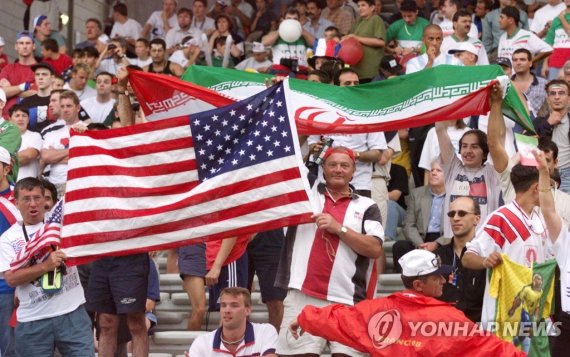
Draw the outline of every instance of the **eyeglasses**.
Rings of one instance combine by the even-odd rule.
[[[449,218],[453,218],[457,215],[456,214],[461,218],[462,218],[469,214],[475,214],[475,213],[462,210],[453,210],[446,213]]]

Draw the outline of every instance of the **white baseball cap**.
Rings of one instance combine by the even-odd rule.
[[[4,163],[8,165],[11,165],[11,158],[10,154],[6,148],[0,146],[0,162]]]
[[[252,52],[255,53],[265,53],[266,51],[266,49],[263,43],[257,42],[253,42],[252,47]]]
[[[448,52],[450,54],[454,54],[458,52],[462,52],[466,51],[478,56],[479,51],[477,49],[472,43],[465,41],[464,42],[460,42],[453,46],[452,47]]]
[[[402,268],[402,275],[409,277],[415,277],[436,274],[442,275],[446,277],[452,273],[453,268],[448,265],[442,265],[439,257],[433,253],[422,249],[416,249],[401,257],[398,261]]]

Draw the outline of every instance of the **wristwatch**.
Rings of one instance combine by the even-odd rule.
[[[360,152],[356,152],[355,157],[356,155],[356,160],[360,160]]]
[[[342,226],[340,229],[338,236],[341,238],[343,238],[346,233],[348,232],[348,228],[346,226]]]

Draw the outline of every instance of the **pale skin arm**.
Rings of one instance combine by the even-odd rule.
[[[445,121],[441,121],[436,123],[435,122],[435,127],[439,145],[440,149],[440,153],[443,163],[445,164],[449,163],[452,158],[452,155],[455,155],[451,140],[448,134],[447,129],[447,125]]]
[[[339,235],[342,225],[328,213],[321,213],[312,216],[311,218],[314,219],[317,226],[321,231],[326,231],[331,234],[337,235],[353,250],[360,255],[373,259],[378,258],[382,253],[382,246],[379,240],[372,236],[359,233],[349,228],[347,232],[342,237]]]
[[[232,238],[227,238],[222,241],[220,249],[217,254],[214,262],[211,268],[208,272],[205,277],[205,281],[207,286],[211,286],[217,284],[218,280],[223,264],[231,252],[237,241],[237,236]]]
[[[29,148],[18,152],[18,157],[19,163],[21,166],[26,165],[28,164],[39,156],[39,152],[37,149],[33,148]]]
[[[570,23],[566,20],[565,15],[567,11],[568,10],[563,10],[558,16],[565,32],[569,35],[570,35]]]
[[[184,70],[179,64],[170,62],[170,69],[177,77],[181,77],[183,75],[184,71]]]
[[[22,268],[15,271],[11,271],[9,270],[4,272],[4,276],[9,286],[14,287],[26,284],[28,284],[47,272],[54,271],[66,259],[66,255],[62,251],[58,250],[51,253],[48,258],[43,262],[26,268]]]
[[[262,42],[264,46],[273,46],[273,45],[277,40],[279,36],[278,31],[273,31],[262,37]]]
[[[117,98],[118,103],[117,108],[120,120],[122,126],[129,126],[134,124],[134,113],[132,109],[129,96],[123,95],[118,95]],[[117,70],[118,86],[118,91],[123,92],[127,88],[128,76],[128,72],[126,68],[122,67]]]
[[[536,159],[538,163],[539,177],[539,184],[538,184],[540,208],[551,240],[554,243],[557,239],[562,228],[562,221],[556,210],[553,196],[551,188],[551,181],[544,153],[537,149],[534,153]]]
[[[499,84],[495,83],[492,88],[490,97],[491,101],[491,109],[490,111],[487,134],[488,132],[488,141],[489,149],[495,170],[499,173],[502,173],[507,167],[509,158],[504,145],[506,134],[506,128],[501,108],[502,104],[502,90]]]
[[[380,38],[369,37],[359,36],[354,34],[350,34],[348,35],[343,37],[343,40],[350,38],[355,38],[360,43],[363,45],[376,48],[381,48],[385,46],[385,40]]]
[[[41,157],[43,161],[47,164],[57,164],[59,163],[64,164],[68,162],[69,149],[59,149],[47,148],[41,150]]]
[[[552,54],[552,51],[548,51],[550,52],[542,52],[536,55],[532,60],[533,64],[535,63],[539,63],[544,59],[548,57]]]
[[[488,268],[493,268],[498,265],[502,263],[502,258],[499,252],[492,252],[488,257],[484,258],[474,253],[467,251],[463,256],[462,260],[461,260],[463,267],[470,269],[477,270],[482,270]]]
[[[147,39],[150,31],[152,29],[152,25],[148,23],[146,23],[143,28],[143,29],[140,34],[140,37]]]

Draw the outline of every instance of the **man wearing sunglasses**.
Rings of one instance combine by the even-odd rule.
[[[445,284],[443,288],[443,294],[440,299],[449,302],[454,303],[456,308],[464,312],[467,317],[472,321],[476,322],[480,321],[483,297],[485,286],[485,270],[473,270],[463,267],[461,263],[461,258],[465,250],[465,245],[475,237],[476,229],[481,217],[479,204],[470,197],[458,197],[450,206],[450,211],[446,212],[450,220],[453,236],[450,243],[439,248],[435,252],[441,259],[443,264],[452,266],[453,270],[449,280]]]

